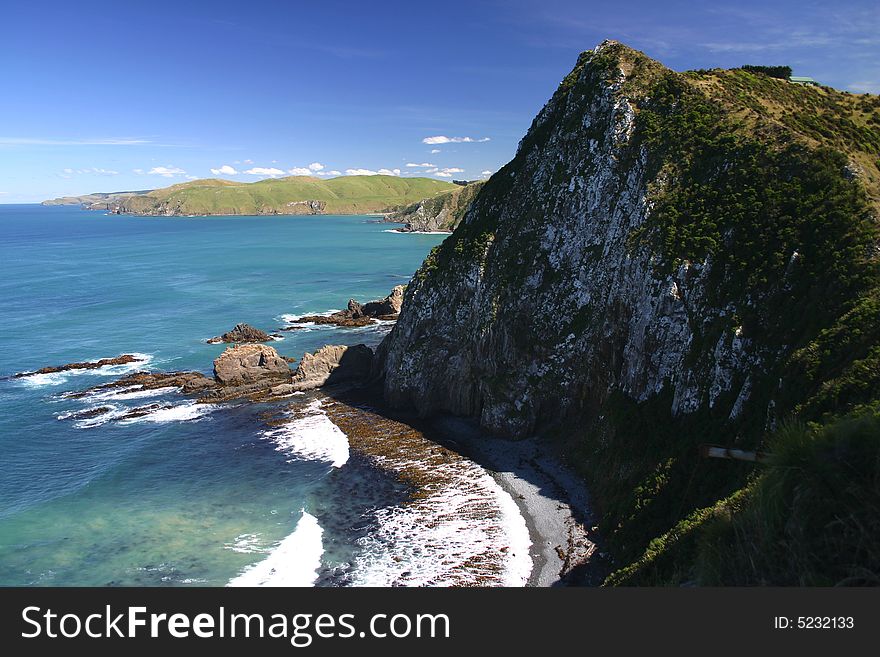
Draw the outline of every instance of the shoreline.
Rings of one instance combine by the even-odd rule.
[[[380,399],[365,391],[349,390],[322,390],[329,402],[326,406],[329,417],[348,437],[352,448],[377,459],[377,463],[413,486],[415,496],[437,484],[435,477],[424,478],[426,470],[436,466],[437,448],[470,462],[491,478],[504,494],[513,501],[528,533],[531,570],[521,585],[535,587],[599,585],[604,577],[597,547],[598,538],[591,529],[595,524],[585,483],[554,456],[550,445],[535,438],[517,441],[490,436],[469,419],[450,416],[440,416],[425,420],[408,413],[399,413],[386,408]],[[374,417],[367,428],[344,417],[352,411],[358,416],[365,412]],[[395,464],[400,450],[408,453],[406,458]],[[417,472],[412,470],[414,458],[420,462]],[[383,431],[375,431],[382,423],[387,423]]]
[[[517,441],[492,436],[483,431],[470,419],[442,415],[430,422],[435,435],[430,436],[450,449],[473,461],[488,472],[513,499],[526,522],[532,542],[531,552],[533,568],[526,586],[536,587],[599,585],[603,578],[597,543],[599,539],[591,529],[595,524],[585,483],[556,458],[548,449],[549,445],[534,438]]]

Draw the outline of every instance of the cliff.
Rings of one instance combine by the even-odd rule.
[[[386,222],[405,224],[403,232],[423,232],[452,231],[460,222],[465,212],[483,185],[483,181],[477,181],[454,189],[436,196],[424,199],[389,214],[385,218]]]
[[[246,183],[216,179],[196,180],[146,192],[127,194],[90,195],[43,202],[47,204],[65,203],[74,198],[81,198],[86,208],[121,214],[168,216],[203,215],[258,215],[355,214],[386,212],[456,188],[452,183],[423,177],[403,178],[395,176],[376,175],[372,176],[343,176],[327,179],[305,176],[297,176]]]
[[[484,429],[515,438],[538,433],[561,447],[590,484],[618,574],[608,583],[728,583],[731,574],[697,568],[699,543],[723,518],[738,517],[741,500],[754,498],[755,464],[701,459],[697,446],[709,442],[744,449],[767,449],[780,422],[790,417],[821,422],[876,403],[880,395],[880,299],[877,286],[877,181],[880,177],[880,103],[877,98],[804,87],[741,70],[676,73],[617,42],[606,42],[583,55],[533,122],[512,160],[485,184],[450,237],[432,251],[408,287],[399,321],[379,349],[377,364],[388,403],[428,414],[445,412],[477,418]],[[742,577],[749,583],[791,583],[769,567]],[[834,583],[850,575],[827,566],[816,565],[815,581]]]

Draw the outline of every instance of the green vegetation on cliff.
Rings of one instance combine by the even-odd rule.
[[[248,215],[271,214],[356,214],[389,211],[456,188],[452,183],[423,177],[405,178],[394,176],[375,175],[371,176],[343,176],[327,179],[305,176],[297,176],[246,183],[215,179],[197,180],[126,197],[117,197],[91,205],[96,209],[106,209],[114,212],[151,215]]]

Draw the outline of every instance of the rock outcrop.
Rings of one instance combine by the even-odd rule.
[[[290,378],[290,369],[288,363],[273,348],[259,344],[243,344],[227,348],[223,353],[214,360],[214,377],[220,386],[230,386],[257,383],[269,380],[281,380]]]
[[[212,338],[207,341],[209,344],[226,343],[259,343],[271,341],[276,337],[245,323],[239,323],[231,330],[219,336]]]
[[[340,311],[327,315],[311,315],[303,316],[297,319],[297,324],[308,323],[346,327],[358,327],[373,324],[375,319],[396,319],[402,306],[406,286],[398,285],[393,288],[391,293],[382,300],[375,300],[362,304],[354,299],[350,299],[345,310]],[[284,327],[280,330],[293,330],[298,327]]]
[[[289,383],[274,387],[272,393],[278,395],[289,394],[293,392],[309,390],[329,385],[363,382],[367,380],[371,372],[374,351],[362,344],[352,346],[336,345],[326,345],[313,354],[309,353],[304,354]]]
[[[392,316],[399,314],[402,306],[405,287],[404,285],[398,285],[393,288],[392,292],[381,301],[372,301],[362,305],[359,311],[364,315],[370,317],[380,318]]]

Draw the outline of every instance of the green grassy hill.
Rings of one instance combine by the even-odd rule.
[[[124,214],[159,215],[249,215],[272,214],[353,214],[389,211],[456,188],[452,183],[428,178],[403,178],[392,176],[343,176],[326,180],[307,176],[298,176],[247,183],[214,179],[197,180],[139,194],[124,196],[117,195],[91,203],[88,207]]]

